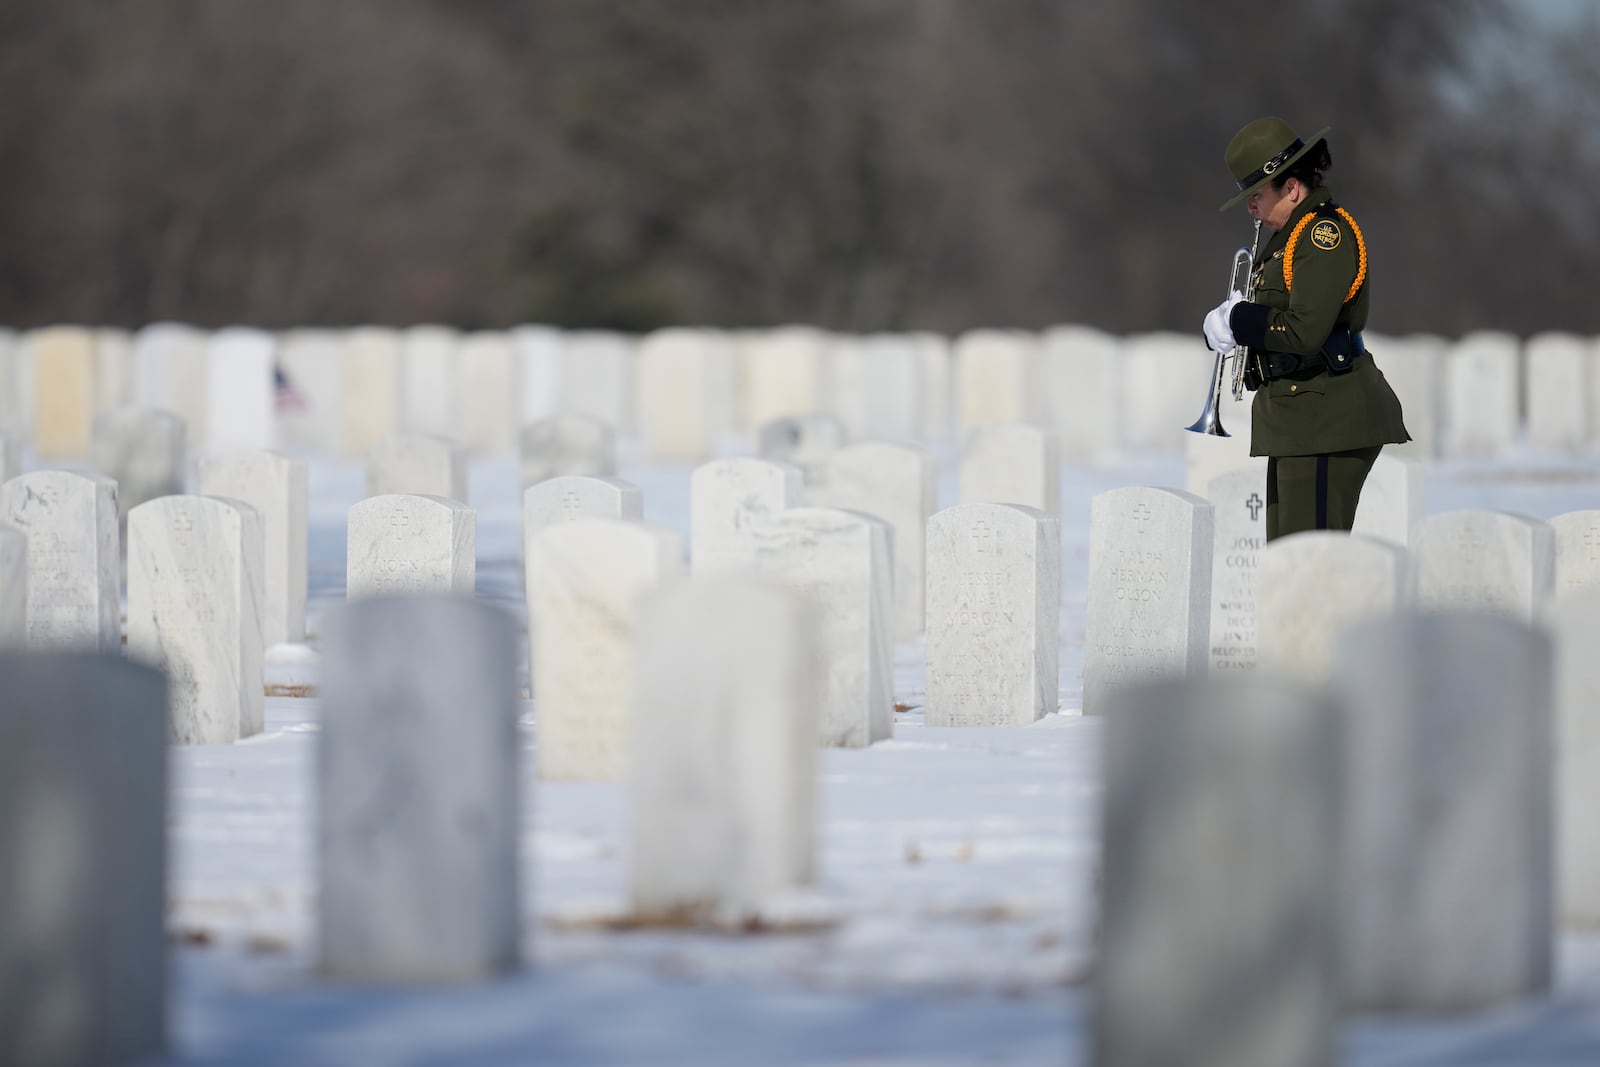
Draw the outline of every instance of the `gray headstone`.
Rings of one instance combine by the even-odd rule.
[[[1553,596],[1558,600],[1583,592],[1600,592],[1600,508],[1566,512],[1549,520],[1554,537],[1555,555]]]
[[[166,901],[168,760],[165,680],[158,672],[105,653],[0,654],[0,863],[0,1061],[11,1067],[94,1067],[160,1058],[166,1043],[167,971]]]
[[[831,455],[848,442],[848,434],[842,423],[831,415],[807,414],[774,419],[761,425],[758,431],[758,453],[761,459],[792,465],[800,470],[806,485],[825,484]]]
[[[1117,417],[1120,406],[1121,371],[1119,338],[1095,329],[1079,326],[1059,326],[1043,332],[1040,343],[1040,364],[1048,425],[1055,431],[1062,459],[1083,461],[1107,459],[1117,452],[1119,436]]]
[[[1258,676],[1235,676],[1202,682],[1168,682],[1137,686],[1115,694],[1107,709],[1102,830],[1100,942],[1095,974],[1094,1062],[1105,1067],[1284,1067],[1331,1067],[1335,1064],[1339,1002],[1339,715],[1331,700],[1309,688]]]
[[[1589,343],[1575,334],[1546,332],[1530,337],[1525,346],[1524,373],[1528,440],[1531,445],[1554,451],[1577,452],[1582,450],[1588,439]]]
[[[347,526],[346,586],[348,599],[377,595],[411,595],[422,594],[474,596],[476,581],[476,512],[458,501],[424,494],[388,494],[368,498],[350,507]]]
[[[1211,672],[1248,671],[1256,668],[1258,637],[1256,617],[1260,576],[1260,553],[1265,544],[1265,472],[1253,466],[1224,473],[1212,479],[1205,495],[1213,507],[1214,524],[1209,665]]]
[[[0,486],[0,520],[22,529],[28,535],[28,643],[33,648],[75,648],[116,652],[120,647],[120,552],[116,482],[102,476],[50,470],[27,473]]]
[[[128,512],[148,500],[184,492],[187,466],[186,428],[181,418],[170,412],[139,408],[124,408],[98,415],[94,424],[93,469],[117,482],[119,511],[124,530]]]
[[[1357,1009],[1392,1011],[1469,1011],[1545,990],[1550,983],[1553,952],[1551,642],[1546,635],[1517,621],[1481,616],[1401,617],[1358,626],[1339,643],[1333,685],[1347,709],[1344,803],[1346,929],[1343,956],[1349,1003]]]
[[[1412,543],[1414,598],[1419,609],[1436,612],[1453,611],[1492,612],[1532,622],[1552,596],[1554,577],[1554,533],[1547,523],[1507,512],[1473,510],[1442,513],[1425,518],[1413,528]]]
[[[400,335],[401,367],[401,427],[408,433],[450,437],[456,435],[457,387],[456,359],[458,336],[454,329],[446,326],[425,324],[406,328]]]
[[[1403,547],[1409,546],[1411,528],[1424,517],[1426,504],[1426,468],[1418,461],[1389,455],[1385,453],[1379,456],[1370,472],[1362,489],[1352,532],[1378,538]]]
[[[321,971],[334,978],[374,983],[454,982],[488,978],[517,966],[521,934],[518,855],[520,798],[516,626],[504,612],[457,597],[373,598],[334,610],[326,620],[321,686],[322,727],[318,751]]]
[[[926,523],[937,509],[936,465],[932,456],[917,447],[879,442],[866,442],[842,448],[832,456],[826,484],[819,487],[812,502],[820,506],[858,511],[884,520],[893,530],[894,636],[902,640],[914,640],[923,633],[924,617]]]
[[[1060,595],[1060,541],[1058,521],[1037,510],[1009,504],[967,504],[942,510],[928,521],[928,627],[926,649],[926,726],[1026,726],[1057,710]]]
[[[753,572],[804,594],[819,621],[817,674],[822,681],[819,721],[821,744],[834,747],[864,747],[891,736],[893,727],[893,680],[891,530],[882,521],[863,514],[827,508],[803,507],[766,515],[751,525]]]
[[[470,454],[493,456],[513,454],[517,447],[520,422],[516,355],[509,336],[502,331],[479,331],[464,335],[459,342],[455,356],[457,380],[454,431]]]
[[[263,537],[261,515],[242,502],[207,496],[168,496],[142,504],[129,514],[128,655],[166,671],[170,681],[170,738],[177,744],[223,744],[261,733],[264,724]]]
[[[460,445],[452,439],[422,434],[401,434],[372,446],[367,458],[366,492],[368,497],[391,494],[418,494],[444,497],[466,503],[469,491],[466,459]]]
[[[546,527],[529,541],[527,549],[527,587],[532,687],[535,702],[539,777],[549,780],[621,780],[627,777],[631,746],[627,726],[633,683],[632,627],[641,597],[648,591],[679,578],[682,570],[681,540],[676,532],[645,523],[606,519],[582,519]]]
[[[770,894],[811,881],[815,867],[815,769],[818,730],[813,666],[816,623],[799,595],[759,584],[680,582],[645,597],[637,614],[631,727],[635,754],[629,779],[629,896],[633,915],[645,921],[738,923],[753,917]]]
[[[1054,518],[1060,516],[1060,475],[1057,443],[1052,432],[1029,424],[1013,422],[970,426],[963,439],[958,478],[960,503],[1009,503],[1037,509]]]
[[[524,488],[556,476],[575,475],[604,477],[615,474],[617,467],[616,433],[608,426],[589,417],[575,414],[558,414],[526,424],[520,431],[521,477]]]
[[[977,329],[961,334],[952,343],[954,365],[958,431],[964,433],[976,427],[992,423],[1033,422],[1039,417],[1039,345],[1036,335],[1018,330]]]
[[[267,645],[304,643],[308,584],[308,475],[306,461],[264,450],[252,453],[231,453],[204,458],[198,466],[198,492],[240,500],[255,509],[261,515],[264,538],[264,640]]]
[[[745,458],[716,460],[696,467],[691,476],[690,547],[693,573],[701,577],[719,573],[748,571],[751,565],[753,524],[759,517],[801,505],[803,497],[802,473],[790,464]]]
[[[1519,341],[1514,335],[1495,331],[1479,331],[1463,337],[1448,353],[1446,364],[1445,438],[1450,455],[1483,457],[1499,455],[1517,439],[1519,427]]]
[[[257,329],[233,327],[218,331],[211,337],[208,350],[209,368],[207,379],[207,432],[204,438],[191,438],[191,444],[208,451],[253,450],[275,447],[276,441],[274,369],[278,341],[273,334]]]
[[[1566,925],[1589,928],[1600,927],[1600,655],[1600,590],[1571,595],[1556,602],[1545,621],[1555,642],[1556,822],[1558,835],[1559,915]]]
[[[1090,556],[1087,597],[1083,705],[1084,714],[1101,714],[1108,694],[1130,684],[1160,678],[1203,678],[1208,670],[1214,523],[1212,506],[1202,498],[1177,490],[1132,486],[1097,494],[1091,501]]]
[[[23,650],[27,642],[27,587],[28,567],[26,534],[16,527],[0,522],[0,649]]]
[[[1274,540],[1261,551],[1257,621],[1259,665],[1288,677],[1317,684],[1327,681],[1335,669],[1334,650],[1342,632],[1393,615],[1404,607],[1408,592],[1407,551],[1386,541],[1343,532],[1307,531]]]
[[[396,330],[379,327],[360,327],[346,332],[344,340],[343,456],[363,456],[374,446],[399,432],[402,378],[400,334]]]
[[[662,459],[695,462],[709,457],[720,437],[732,428],[733,416],[735,355],[732,343],[719,330],[670,328],[656,331],[642,338],[638,346],[636,404],[640,433],[651,456]]]

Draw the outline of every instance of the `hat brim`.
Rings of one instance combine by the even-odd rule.
[[[1303,156],[1325,140],[1326,135],[1331,131],[1331,126],[1326,126],[1305,143],[1301,150],[1286,160],[1277,170],[1281,171],[1290,167]],[[1220,206],[1219,212],[1225,212],[1242,202],[1273,178],[1269,174],[1241,191]]]

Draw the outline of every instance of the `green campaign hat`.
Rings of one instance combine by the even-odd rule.
[[[1277,118],[1268,117],[1252,121],[1241,129],[1230,142],[1225,153],[1225,162],[1241,190],[1221,206],[1220,211],[1224,212],[1238,204],[1266,183],[1276,173],[1292,165],[1325,137],[1332,127],[1325,127],[1308,140],[1301,140],[1286,122]]]

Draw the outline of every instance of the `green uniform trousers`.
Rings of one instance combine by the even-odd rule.
[[[1360,494],[1366,479],[1383,447],[1379,445],[1359,449],[1303,456],[1268,457],[1266,508],[1266,541],[1306,530],[1350,530],[1353,526]]]

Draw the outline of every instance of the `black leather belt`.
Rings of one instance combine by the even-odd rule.
[[[1265,380],[1270,381],[1288,377],[1310,378],[1325,372],[1337,375],[1353,370],[1357,359],[1366,354],[1362,333],[1340,328],[1327,338],[1318,352],[1305,355],[1271,352],[1260,352],[1259,359]]]

